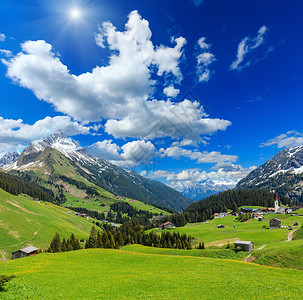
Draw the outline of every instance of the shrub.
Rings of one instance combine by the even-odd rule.
[[[0,291],[3,291],[4,289],[4,285],[15,277],[15,276],[0,275]]]

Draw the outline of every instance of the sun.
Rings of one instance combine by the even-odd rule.
[[[82,11],[79,8],[75,7],[73,8],[69,11],[69,15],[71,19],[75,20],[79,20],[80,19],[82,15]]]

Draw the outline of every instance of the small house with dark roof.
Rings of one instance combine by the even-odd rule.
[[[281,220],[277,218],[273,218],[269,220],[270,224],[270,227],[271,229],[276,228],[281,228]]]
[[[23,258],[23,257],[34,256],[37,254],[38,248],[32,246],[28,246],[28,247],[18,250],[14,252],[12,252],[12,259]]]
[[[164,229],[171,228],[175,228],[174,224],[170,223],[172,222],[167,222],[165,223],[164,223],[159,226],[159,229],[163,230]]]
[[[241,241],[237,240],[239,241],[234,242],[235,249],[238,250],[243,251],[247,251],[249,252],[254,251],[254,243],[250,241]]]

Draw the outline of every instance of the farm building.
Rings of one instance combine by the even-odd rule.
[[[14,252],[12,252],[12,259],[14,259],[26,257],[31,256],[35,256],[37,253],[38,248],[32,246],[28,246],[28,247],[18,250]]]
[[[163,230],[164,229],[171,228],[175,228],[174,224],[170,223],[172,222],[167,222],[165,223],[164,223],[159,226],[159,229]]]
[[[250,241],[238,241],[234,242],[234,244],[236,250],[239,246],[241,249],[241,251],[247,251],[249,252],[254,250],[254,243]]]
[[[281,220],[280,220],[277,218],[272,218],[274,219],[270,219],[270,228],[280,228],[281,226]]]
[[[216,213],[214,214],[214,218],[222,218],[227,216],[228,214],[226,212],[222,212],[220,213]]]

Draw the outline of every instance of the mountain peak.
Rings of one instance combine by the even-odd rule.
[[[237,184],[238,188],[248,189],[255,188],[261,188],[277,192],[278,194],[282,194],[291,198],[298,199],[302,198],[303,192],[303,144],[298,146],[285,149],[278,152],[275,156],[259,167],[250,173]]]
[[[60,129],[58,129],[50,136],[53,136],[59,138],[67,138],[67,137],[64,132]]]
[[[77,142],[65,135],[63,131],[59,129],[55,131],[52,135],[42,138],[42,139],[31,142],[29,146],[27,146],[24,150],[24,154],[25,152],[27,156],[30,153],[35,153],[43,151],[48,147],[55,149],[62,153],[66,156],[70,158],[72,157],[70,156],[82,148],[80,147],[79,142]]]

